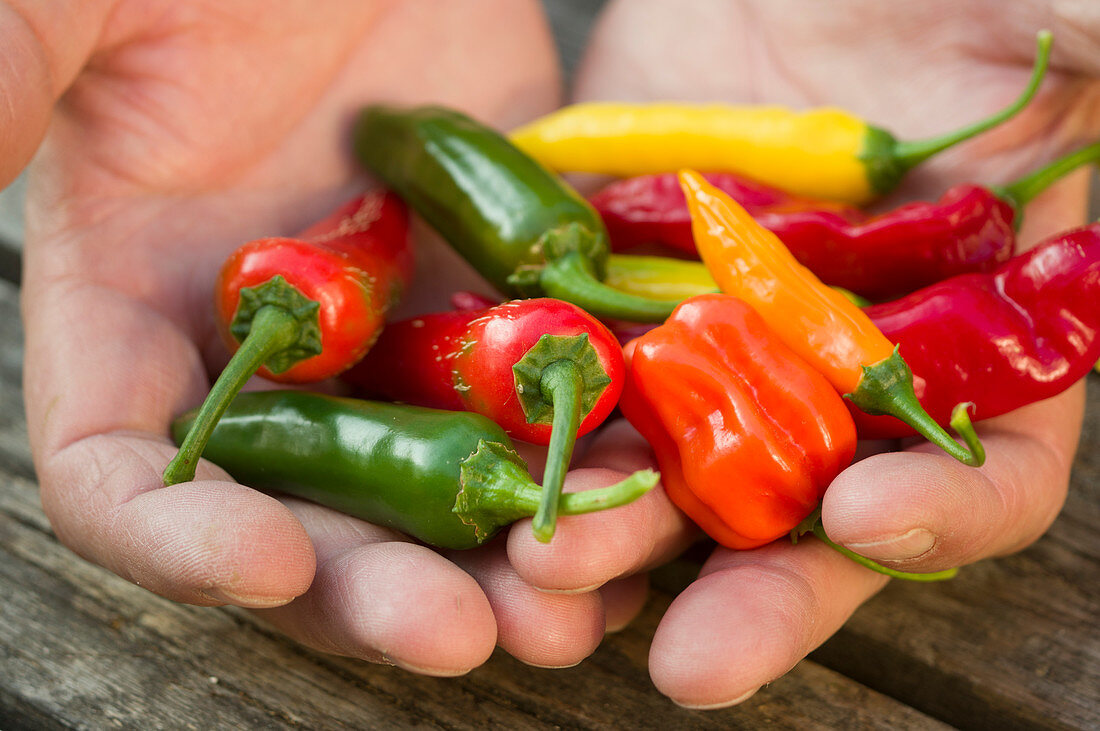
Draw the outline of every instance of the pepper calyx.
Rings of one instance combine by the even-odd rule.
[[[535,297],[543,294],[540,282],[542,270],[549,263],[573,253],[577,254],[589,264],[595,276],[601,280],[604,276],[608,251],[606,236],[601,232],[595,232],[579,222],[572,222],[545,231],[531,247],[525,262],[521,264],[507,277],[507,282],[520,296]]]
[[[869,415],[890,415],[900,419],[932,443],[940,447],[949,455],[966,464],[977,467],[984,463],[985,453],[969,419],[967,404],[957,405],[952,414],[951,425],[965,441],[966,447],[962,446],[935,421],[920,404],[914,391],[912,371],[899,353],[899,347],[895,346],[891,355],[875,364],[863,366],[862,374],[855,391],[843,395],[856,406]]]
[[[543,384],[543,374],[550,365],[558,361],[569,361],[575,365],[583,384],[581,391],[581,420],[591,411],[611,381],[587,333],[571,336],[544,334],[512,367],[516,392],[528,424],[551,424],[553,420],[554,406],[552,395],[546,393]]]
[[[478,449],[460,463],[460,488],[452,511],[465,523],[473,527],[479,542],[487,539],[501,528],[522,518],[534,516],[539,509],[543,489],[531,479],[524,461],[514,450],[502,443],[479,440]],[[615,508],[632,502],[656,486],[659,481],[659,473],[645,468],[630,475],[621,481],[607,487],[561,495],[556,508],[559,515],[577,515]]]
[[[877,126],[867,125],[862,148],[856,157],[864,166],[869,186],[875,194],[882,194],[895,189],[909,168],[901,163],[895,153],[898,143],[897,138],[890,132]]]
[[[510,447],[501,443],[482,439],[473,453],[460,463],[459,478],[460,487],[452,510],[464,523],[473,527],[479,542],[486,540],[501,528],[535,512],[541,489],[531,478],[524,460]]]
[[[282,310],[297,323],[297,332],[292,342],[275,352],[268,355],[263,364],[273,373],[282,373],[297,363],[322,352],[321,333],[319,318],[320,304],[304,295],[281,275],[275,275],[264,283],[253,287],[244,287],[239,290],[239,303],[235,314],[229,325],[229,332],[239,343],[243,343],[251,331],[255,319],[260,311],[267,307],[275,307]]]

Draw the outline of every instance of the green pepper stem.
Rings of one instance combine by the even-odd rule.
[[[498,530],[522,518],[536,515],[543,499],[544,490],[532,480],[522,459],[507,445],[497,442],[481,440],[476,451],[460,463],[460,485],[453,511],[462,521],[474,527],[479,542],[484,541]],[[580,492],[561,494],[557,507],[558,515],[576,515],[601,511],[629,504],[653,488],[659,482],[659,474],[649,469],[633,473],[623,480],[607,487]]]
[[[796,544],[801,536],[810,533],[834,550],[857,563],[878,573],[894,578],[911,581],[930,582],[945,580],[953,578],[957,575],[959,569],[953,568],[936,572],[921,573],[900,571],[886,567],[871,559],[856,553],[830,539],[823,528],[820,505],[815,511],[805,518],[796,528],[791,531],[790,538],[791,542]]]
[[[297,342],[301,328],[299,320],[282,307],[267,304],[257,311],[252,321],[251,329],[218,378],[199,410],[175,457],[170,462],[162,475],[165,487],[194,479],[197,464],[216,425],[241,388],[272,355],[288,348]]]
[[[596,512],[629,504],[656,486],[660,477],[659,473],[649,469],[643,469],[633,473],[626,478],[607,487],[579,492],[566,493],[561,496],[558,507],[559,515],[576,515]]]
[[[613,288],[598,280],[592,271],[590,263],[578,252],[572,251],[550,261],[541,269],[539,283],[546,296],[564,300],[577,305],[597,316],[637,322],[663,322],[680,302],[657,300],[626,293]]]
[[[533,521],[533,533],[540,542],[549,542],[555,531],[557,510],[566,474],[572,455],[581,418],[581,399],[584,382],[577,365],[569,360],[559,360],[546,367],[543,371],[540,386],[544,398],[551,404],[553,411],[551,434],[543,477],[541,500]]]
[[[957,405],[952,412],[951,425],[959,434],[966,444],[965,448],[952,438],[922,407],[914,392],[912,371],[895,347],[892,355],[873,365],[863,367],[863,373],[855,392],[843,395],[863,411],[872,415],[893,415],[909,425],[930,442],[940,447],[948,454],[961,462],[974,467],[981,466],[985,460],[985,452],[969,418],[968,409],[974,404],[966,403]]]
[[[971,138],[996,126],[1016,114],[1032,100],[1044,77],[1048,66],[1052,39],[1050,31],[1041,29],[1036,37],[1037,51],[1030,80],[1026,88],[1013,104],[982,120],[944,135],[924,140],[895,142],[893,153],[893,159],[902,171],[908,170],[937,153],[958,143]]]
[[[959,569],[953,568],[936,572],[921,573],[901,571],[884,566],[868,558],[858,554],[832,541],[826,534],[822,525],[819,521],[812,529],[813,535],[833,549],[857,563],[878,573],[891,577],[910,581],[931,582],[946,580],[953,578],[957,575]]]
[[[1100,160],[1100,142],[1096,142],[1073,152],[1054,161],[1043,167],[1004,186],[990,186],[992,191],[1019,211],[1052,184],[1079,167]]]

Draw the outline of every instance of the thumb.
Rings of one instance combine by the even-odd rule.
[[[16,177],[33,155],[46,131],[54,104],[83,68],[101,36],[101,31],[113,3],[109,0],[81,0],[77,3],[58,0],[12,0],[0,3],[0,103],[0,189]]]

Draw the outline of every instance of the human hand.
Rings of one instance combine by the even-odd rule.
[[[1041,4],[1015,4],[1009,12],[993,3],[949,4],[944,2],[893,4],[885,11],[871,0],[837,3],[694,3],[669,16],[667,3],[611,2],[595,31],[575,85],[576,101],[674,99],[843,107],[908,139],[918,139],[971,122],[1013,100],[1028,76],[1036,30],[1050,27],[1055,39],[1052,71],[1035,103],[1005,126],[946,152],[914,171],[890,204],[914,196],[934,196],[956,181],[1003,183],[1100,133],[1100,70],[1089,50],[1098,28],[1049,17]],[[936,571],[1021,549],[1044,532],[1062,507],[1081,424],[1084,384],[1079,384],[1062,395],[977,424],[989,458],[980,470],[962,466],[926,443],[864,444],[858,460],[832,483],[823,503],[824,527],[833,540],[886,565],[906,571]],[[794,665],[841,626],[886,581],[815,541],[780,542],[752,551],[714,550],[697,580],[675,599],[658,627],[650,653],[650,672],[657,687],[680,705],[706,708],[738,703]],[[593,515],[562,528],[551,545],[539,545],[518,531],[510,535],[510,555],[519,573],[535,585],[570,589],[641,571],[669,557],[695,534],[659,492],[610,515]],[[1023,249],[1048,235],[1085,221],[1087,176],[1083,171],[1055,186],[1028,207],[1020,237]],[[654,466],[643,442],[624,425],[615,425],[585,454],[585,465],[625,471]]]
[[[590,653],[605,629],[604,605],[598,593],[570,596],[539,595],[510,571],[500,542],[466,554],[443,556],[393,533],[298,500],[279,501],[235,483],[213,465],[202,463],[196,481],[163,488],[160,475],[175,450],[167,436],[170,419],[200,402],[227,356],[215,333],[212,294],[215,273],[231,250],[258,235],[294,234],[367,185],[346,144],[349,123],[358,106],[370,101],[446,103],[505,128],[553,108],[558,100],[558,72],[550,38],[537,4],[506,1],[476,4],[422,2],[107,2],[10,4],[0,6],[0,28],[9,62],[0,69],[0,84],[14,101],[0,110],[0,161],[13,161],[0,175],[6,182],[37,147],[29,183],[23,298],[28,426],[45,509],[59,538],[80,555],[170,599],[204,605],[227,604],[255,608],[282,631],[314,647],[447,676],[482,663],[497,643],[522,660],[539,665],[571,665]],[[419,299],[406,305],[413,312],[444,306],[431,300],[475,281],[458,258],[439,246],[421,249]]]

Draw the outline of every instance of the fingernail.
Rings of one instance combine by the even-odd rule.
[[[386,659],[388,663],[403,670],[417,674],[432,677],[456,677],[468,674],[473,668],[455,669],[430,667],[407,662],[389,655]]]
[[[245,596],[217,587],[210,587],[198,592],[215,602],[252,609],[261,609],[281,606],[290,602],[294,598],[278,597],[271,597]]]
[[[738,705],[749,699],[757,693],[760,688],[756,688],[748,692],[731,700],[724,701],[710,704],[689,704],[677,702],[677,705],[690,710],[699,710],[703,711],[720,709]]]
[[[596,590],[602,586],[604,582],[598,582],[585,587],[573,588],[551,588],[535,587],[539,592],[547,594],[564,595],[571,595],[589,593]]]
[[[936,542],[936,536],[929,530],[922,528],[914,528],[906,533],[883,540],[861,543],[845,543],[845,547],[865,557],[877,560],[899,561],[915,559],[929,552],[934,546]]]

